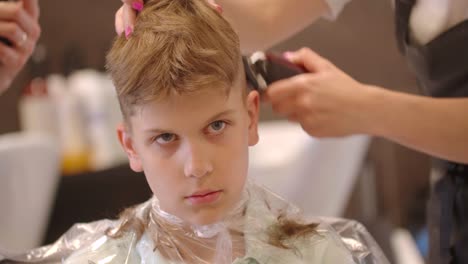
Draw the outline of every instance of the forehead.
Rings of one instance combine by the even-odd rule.
[[[243,85],[235,87],[231,87],[228,93],[224,89],[216,87],[216,89],[203,89],[198,91],[187,93],[170,95],[162,100],[155,100],[138,107],[133,115],[130,119],[133,126],[142,130],[154,128],[155,125],[162,128],[169,128],[193,125],[198,125],[202,122],[206,122],[215,115],[224,111],[229,110],[232,112],[241,112],[245,107],[242,89],[246,89]]]

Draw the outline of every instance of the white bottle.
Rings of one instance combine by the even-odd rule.
[[[34,78],[24,90],[18,104],[20,126],[22,131],[30,133],[39,133],[47,135],[56,139],[57,134],[56,117],[56,110],[52,99],[49,95],[46,81],[41,78]]]
[[[121,151],[118,147],[118,142],[115,129],[115,112],[119,112],[118,103],[116,108],[116,95],[113,86],[110,86],[108,81],[104,78],[102,74],[93,70],[82,70],[74,73],[69,77],[69,82],[70,88],[80,101],[83,107],[86,124],[86,129],[88,137],[90,141],[91,151],[91,168],[94,170],[102,170],[112,167],[121,162]]]
[[[81,173],[90,169],[90,149],[86,133],[82,108],[79,99],[69,88],[66,80],[63,76],[57,75],[52,75],[47,78],[47,81],[50,92],[57,109],[57,120],[62,158],[62,171],[64,175]]]

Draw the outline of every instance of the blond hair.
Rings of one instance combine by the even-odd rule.
[[[123,36],[117,37],[107,56],[107,67],[116,88],[122,112],[125,117],[132,114],[134,106],[144,104],[150,101],[161,99],[173,94],[179,94],[197,91],[205,88],[222,89],[228,94],[239,73],[241,55],[238,36],[227,21],[215,10],[208,5],[205,0],[146,0],[144,9],[138,16],[133,33],[128,40]]]

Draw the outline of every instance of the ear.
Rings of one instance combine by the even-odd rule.
[[[249,134],[249,146],[253,146],[257,144],[259,140],[258,131],[259,106],[259,94],[258,92],[254,90],[255,91],[250,91],[248,95],[247,96],[247,100],[246,104],[249,117],[249,128],[248,126]]]
[[[136,172],[142,172],[143,170],[142,162],[141,161],[138,154],[135,150],[133,141],[130,133],[125,125],[126,124],[121,123],[119,124],[118,124],[116,129],[118,138],[120,143],[124,150],[127,155],[131,169]]]

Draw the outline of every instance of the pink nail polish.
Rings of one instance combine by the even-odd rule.
[[[132,8],[138,11],[139,12],[141,12],[143,9],[143,3],[139,1],[136,1],[132,3]]]
[[[214,4],[215,9],[221,14],[223,13],[223,7],[222,9],[221,5],[217,4]]]
[[[133,30],[131,26],[127,26],[127,28],[125,30],[125,35],[127,39],[129,38],[133,31]]]
[[[293,56],[293,53],[289,51],[287,51],[283,53],[283,57],[288,60],[291,60]]]

